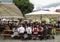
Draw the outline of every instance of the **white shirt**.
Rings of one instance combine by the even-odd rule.
[[[24,33],[25,31],[24,27],[19,27],[18,30],[19,33]]]
[[[30,27],[26,28],[27,34],[32,34],[32,29],[33,28]]]

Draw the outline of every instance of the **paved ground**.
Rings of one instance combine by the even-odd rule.
[[[16,40],[8,39],[4,40],[1,38],[0,37],[0,42],[60,42],[60,35],[56,35],[55,38],[55,39],[44,40],[40,41],[42,40],[22,40],[24,41],[20,40]]]

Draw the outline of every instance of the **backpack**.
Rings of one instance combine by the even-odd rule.
[[[34,28],[33,32],[38,32],[38,29],[36,28]]]

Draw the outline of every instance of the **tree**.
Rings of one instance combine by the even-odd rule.
[[[27,13],[28,13],[32,12],[34,7],[32,3],[29,2],[29,0],[13,0],[13,2],[14,2],[17,7],[18,5],[18,8],[22,11],[23,15],[23,16]]]

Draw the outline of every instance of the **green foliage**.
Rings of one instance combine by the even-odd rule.
[[[50,22],[55,22],[55,20],[56,19],[52,18],[51,17]]]
[[[30,0],[13,0],[13,1],[18,7],[21,11],[22,11],[23,15],[27,13],[32,12],[33,8],[34,8],[33,4],[28,1]]]

